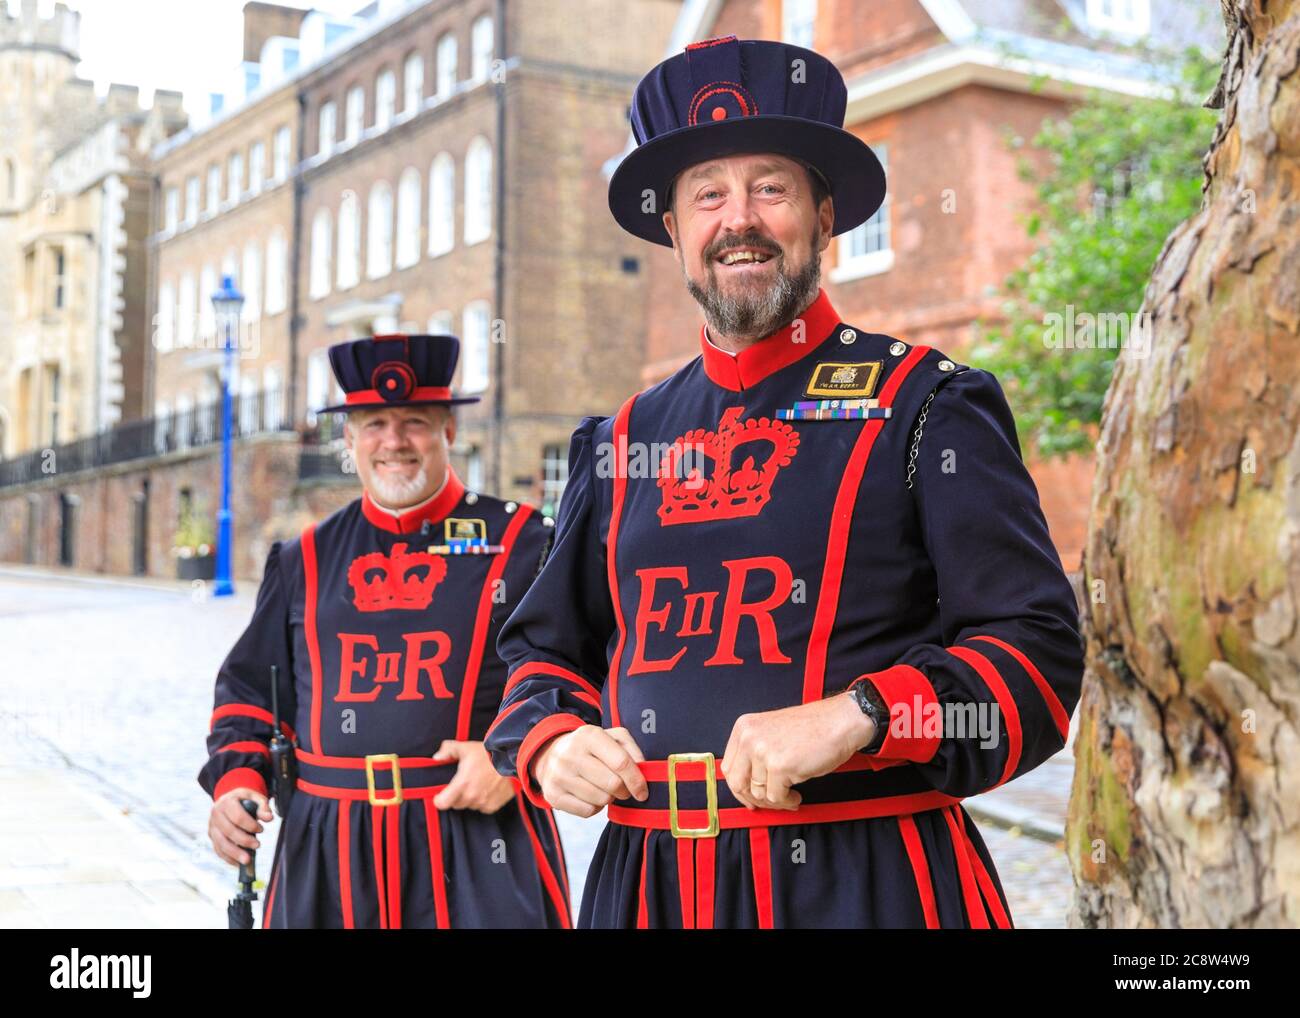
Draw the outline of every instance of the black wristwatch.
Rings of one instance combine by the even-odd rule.
[[[862,748],[861,752],[872,754],[879,750],[886,736],[890,719],[890,714],[887,706],[870,680],[864,679],[850,687],[850,694],[864,715],[872,719],[875,724],[875,731],[870,744]]]

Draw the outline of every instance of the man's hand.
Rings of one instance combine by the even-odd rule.
[[[591,817],[615,799],[633,798],[644,802],[648,797],[648,785],[636,764],[644,761],[644,757],[629,731],[622,727],[605,730],[593,725],[587,725],[548,741],[533,758],[531,769],[544,797],[553,807],[581,817]]]
[[[874,735],[874,723],[865,716],[849,694],[839,694],[816,702],[762,713],[742,715],[736,720],[722,760],[722,768],[729,789],[749,808],[796,809],[802,796],[790,786],[829,773],[870,742]]]
[[[495,813],[516,795],[512,782],[495,771],[483,742],[444,740],[435,754],[436,758],[457,760],[458,766],[451,781],[432,801],[438,810],[455,809],[468,809],[487,814]]]
[[[263,831],[263,826],[247,813],[240,803],[240,799],[250,799],[259,803],[258,818],[265,821],[274,819],[266,795],[249,788],[241,787],[224,792],[214,803],[209,818],[209,835],[217,855],[223,860],[233,865],[251,862],[251,857],[245,848],[256,850],[261,846],[255,835]]]

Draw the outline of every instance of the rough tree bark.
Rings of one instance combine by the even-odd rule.
[[[1069,924],[1088,927],[1262,927],[1300,924],[1300,474],[1300,0],[1220,0],[1230,36],[1220,84],[1206,105],[1225,110],[1204,161],[1204,208],[1172,234],[1159,257],[1142,306],[1151,315],[1150,355],[1121,357],[1104,409],[1085,563],[1085,618],[1088,668],[1081,702],[1067,843],[1077,889]]]

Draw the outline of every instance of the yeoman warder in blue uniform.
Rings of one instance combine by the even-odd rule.
[[[817,53],[791,45],[726,37],[692,44],[651,71],[637,87],[631,112],[637,147],[620,163],[608,189],[611,213],[634,236],[672,248],[704,317],[698,356],[670,378],[630,398],[613,418],[586,418],[571,440],[570,472],[551,556],[499,638],[510,672],[504,702],[486,743],[500,772],[518,777],[531,801],[587,817],[609,807],[580,910],[581,927],[1010,927],[1013,922],[993,859],[961,801],[1025,774],[1063,747],[1083,675],[1077,608],[1020,453],[1008,404],[996,379],[930,348],[843,321],[820,286],[820,256],[833,237],[863,223],[883,202],[886,178],[868,146],[842,128],[847,93],[839,71]]]
[[[272,819],[267,800],[273,727],[271,669],[275,665],[282,732],[296,743],[297,778],[268,876],[263,924],[272,927],[392,928],[567,927],[571,923],[560,839],[549,807],[524,798],[517,781],[496,773],[481,742],[502,698],[507,669],[494,648],[500,627],[533,580],[554,530],[533,508],[466,490],[447,460],[456,429],[451,406],[475,400],[453,396],[449,387],[460,347],[453,336],[397,335],[359,339],[330,347],[330,360],[346,402],[321,412],[346,412],[345,437],[364,489],[361,497],[294,538],[271,546],[252,620],[219,670],[201,785],[214,799],[209,831],[218,855],[234,864],[256,847],[261,825],[240,808],[244,797],[259,803],[261,820]]]

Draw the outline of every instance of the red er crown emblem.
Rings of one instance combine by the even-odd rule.
[[[436,585],[446,576],[447,564],[441,557],[424,552],[407,553],[407,543],[396,543],[390,557],[379,551],[355,558],[348,568],[348,581],[354,591],[353,604],[361,612],[372,612],[393,609],[423,609],[430,605]],[[418,572],[423,566],[428,572]]]
[[[717,433],[694,429],[675,440],[661,461],[658,482],[662,491],[661,526],[756,516],[769,501],[772,485],[779,470],[790,463],[797,450],[800,437],[788,423],[762,418],[739,422],[744,407],[731,407],[723,414]]]

